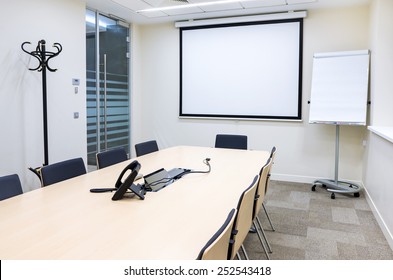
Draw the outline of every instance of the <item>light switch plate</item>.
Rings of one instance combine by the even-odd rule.
[[[74,78],[72,80],[72,85],[77,86],[81,85],[80,84],[80,79]]]

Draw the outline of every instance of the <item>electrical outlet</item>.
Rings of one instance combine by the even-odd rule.
[[[78,119],[79,117],[79,112],[74,112],[74,119]]]

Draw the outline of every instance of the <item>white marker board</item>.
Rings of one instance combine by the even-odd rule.
[[[324,123],[344,125],[366,125],[367,105],[369,70],[369,50],[363,50],[361,51],[335,52],[333,53],[319,53],[314,55],[313,64],[310,110],[309,123]]]

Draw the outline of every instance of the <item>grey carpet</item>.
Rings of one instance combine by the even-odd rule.
[[[393,252],[389,246],[365,198],[364,193],[360,193],[360,197],[356,198],[352,195],[344,195],[336,194],[336,199],[331,199],[330,194],[324,189],[317,187],[315,192],[311,192],[311,185],[305,184],[271,181],[265,200],[265,204],[275,228],[273,233],[262,208],[258,216],[263,224],[264,229],[273,252],[269,257],[273,260],[367,260],[393,259]],[[267,259],[256,235],[250,233],[244,243],[250,259]]]

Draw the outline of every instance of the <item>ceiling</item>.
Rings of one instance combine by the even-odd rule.
[[[184,20],[200,19],[261,14],[283,12],[302,10],[308,10],[326,8],[344,7],[368,4],[372,0],[275,0],[80,0],[86,3],[87,7],[98,10],[103,13],[117,17],[127,22],[141,24],[148,24],[179,21]],[[164,10],[144,11],[145,9],[158,8],[166,7]],[[176,9],[171,8],[176,7]]]

